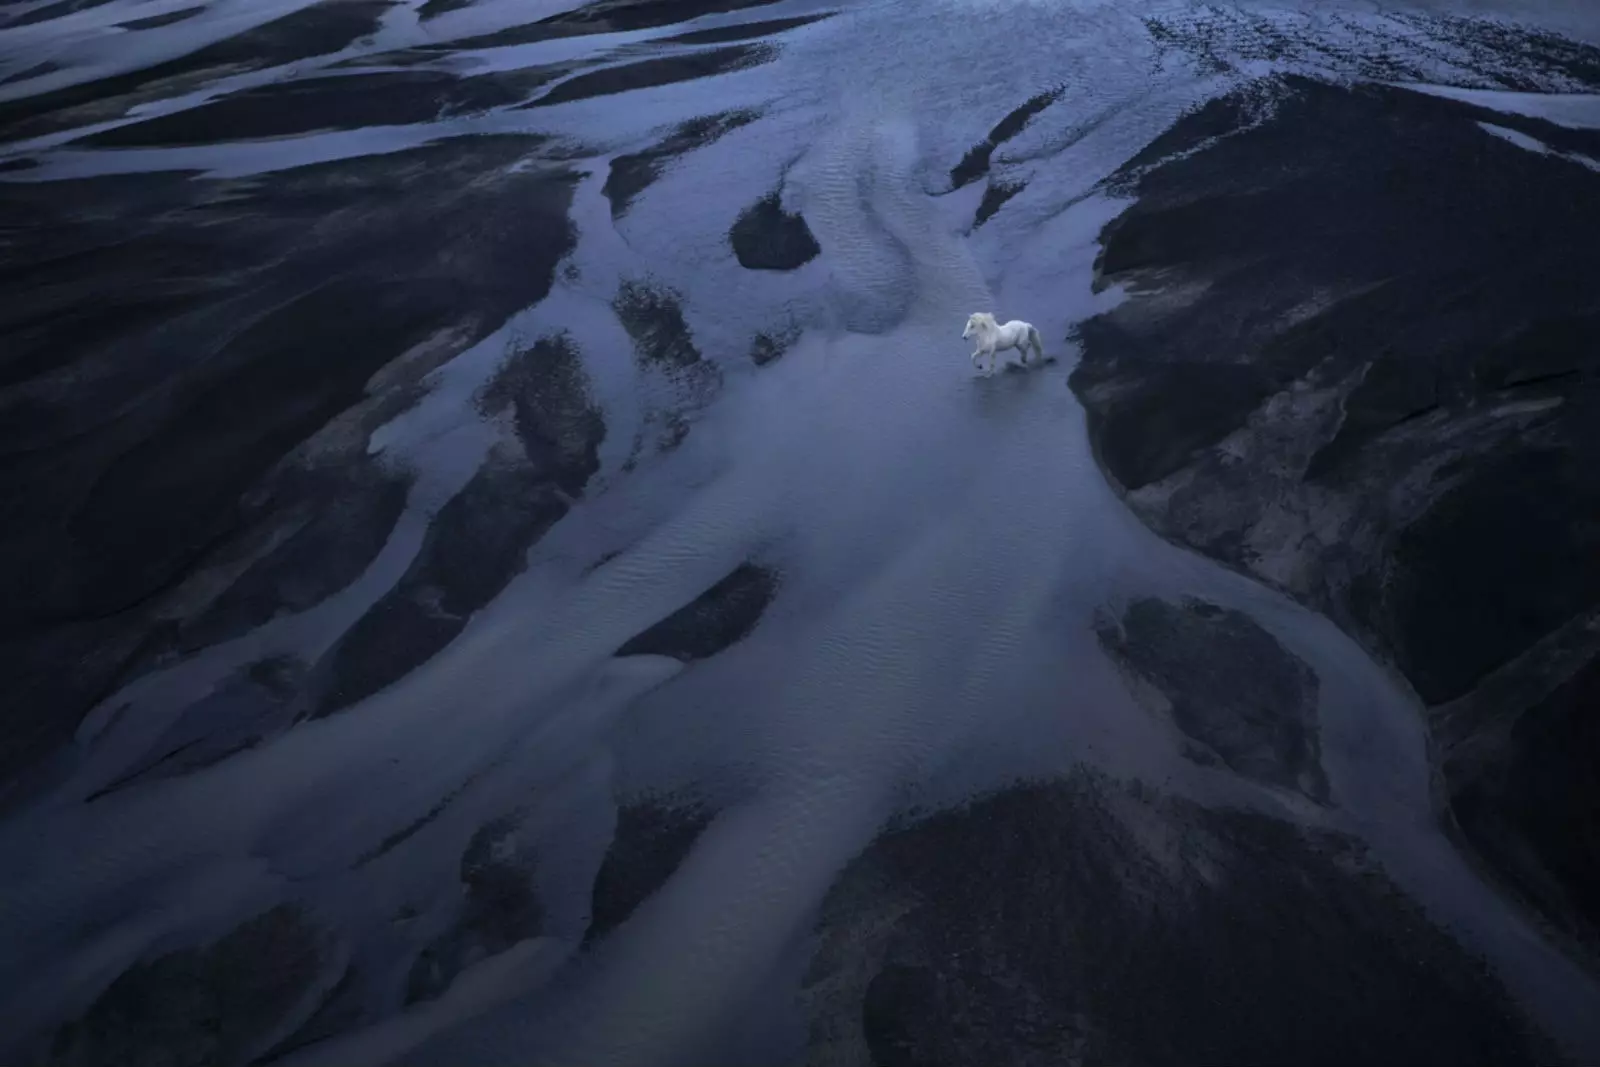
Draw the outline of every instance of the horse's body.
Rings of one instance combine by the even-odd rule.
[[[970,315],[962,335],[963,339],[975,339],[977,346],[971,357],[974,367],[981,369],[986,376],[993,374],[1002,351],[1013,350],[1019,352],[1019,361],[1026,366],[1030,348],[1038,360],[1043,360],[1044,356],[1040,334],[1034,326],[1022,320],[1012,320],[999,325],[992,313],[978,312]],[[980,367],[981,356],[988,356],[987,369]]]

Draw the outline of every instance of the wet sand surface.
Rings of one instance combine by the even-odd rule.
[[[7,694],[0,794],[0,1061],[56,1065],[354,1065],[1579,1064],[1600,1060],[1593,703],[1600,652],[1597,391],[1600,26],[1579,8],[1425,4],[895,2],[599,1],[21,2],[0,9],[0,642]],[[1050,361],[977,378],[960,328],[980,308],[1037,324]]]

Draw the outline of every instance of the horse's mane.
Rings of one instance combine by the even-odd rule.
[[[976,312],[971,315],[971,320],[976,322],[993,326],[998,325],[995,317],[992,313],[984,312]]]

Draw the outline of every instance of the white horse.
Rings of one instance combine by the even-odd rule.
[[[970,315],[962,335],[963,339],[976,338],[976,348],[971,357],[975,369],[980,367],[980,357],[988,355],[988,368],[982,372],[987,376],[993,374],[999,358],[998,353],[1005,350],[1017,350],[1023,365],[1028,364],[1028,354],[1030,347],[1037,359],[1042,361],[1044,356],[1040,334],[1032,324],[1019,320],[1012,320],[1002,325],[998,324],[993,313],[978,312]]]

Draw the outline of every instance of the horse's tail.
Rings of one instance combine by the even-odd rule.
[[[1042,362],[1044,355],[1041,336],[1036,327],[1029,325],[1029,341],[1037,356]]]

